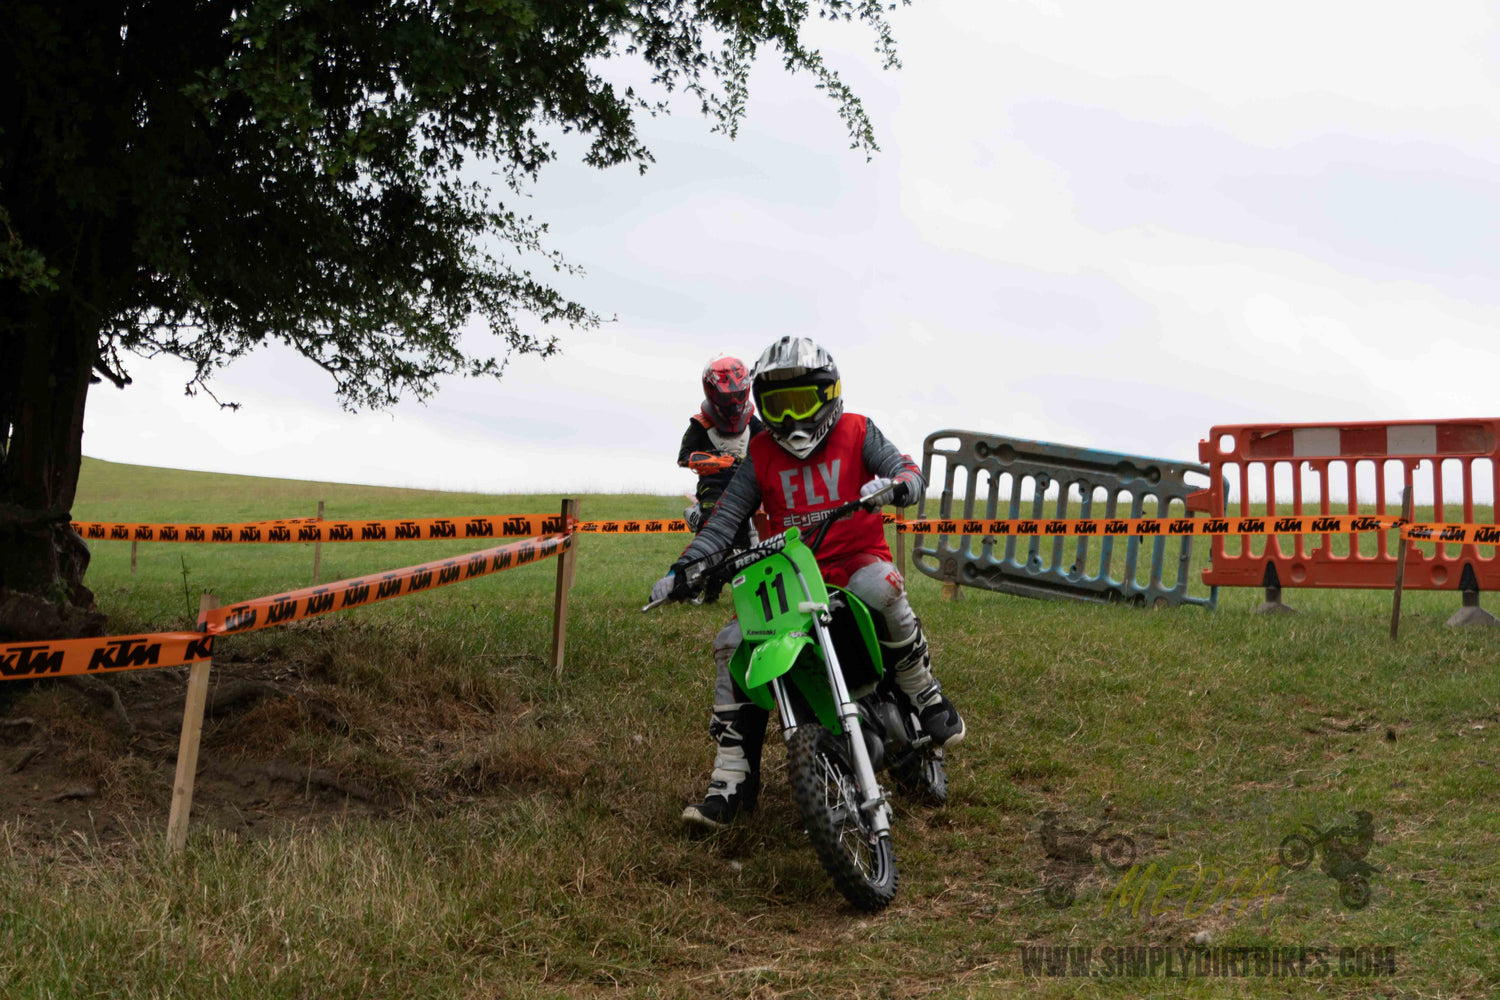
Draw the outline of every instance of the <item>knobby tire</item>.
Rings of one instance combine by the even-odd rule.
[[[899,879],[890,837],[873,838],[857,809],[858,795],[856,776],[841,740],[816,723],[799,726],[788,747],[788,775],[793,797],[820,862],[842,895],[859,909],[872,912],[884,909],[894,899]]]

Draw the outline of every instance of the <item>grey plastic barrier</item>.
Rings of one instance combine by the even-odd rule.
[[[1209,483],[1209,469],[1202,465],[961,430],[939,430],[925,438],[922,467],[930,488],[942,486],[937,512],[928,514],[929,497],[922,498],[917,516],[965,519],[1187,517],[1186,497]],[[1159,608],[1187,604],[1215,608],[1218,588],[1201,597],[1188,594],[1192,537],[1150,538],[1149,573],[1140,573],[1142,538],[944,536],[916,535],[912,558],[919,572],[945,583],[1035,598],[1065,598]],[[942,459],[941,483],[934,481],[934,459]],[[1148,501],[1156,508],[1142,513]],[[945,595],[957,595],[945,586]]]

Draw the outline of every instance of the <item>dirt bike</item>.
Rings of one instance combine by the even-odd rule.
[[[1062,864],[1052,866],[1044,887],[1044,899],[1055,909],[1065,909],[1075,901],[1077,885],[1088,868],[1093,866],[1095,845],[1099,848],[1099,858],[1107,869],[1117,872],[1130,868],[1136,857],[1136,845],[1128,835],[1119,834],[1103,835],[1112,822],[1108,819],[1102,820],[1091,830],[1084,828],[1066,828],[1058,825],[1058,812],[1049,810],[1043,813],[1040,834],[1046,857]]]
[[[717,580],[730,584],[743,638],[729,666],[733,677],[752,702],[778,714],[787,748],[790,790],[819,860],[839,891],[857,908],[875,912],[889,905],[897,890],[898,876],[891,836],[892,811],[875,773],[887,768],[899,786],[936,805],[947,799],[943,753],[921,729],[916,711],[884,669],[874,616],[856,596],[824,582],[814,554],[833,522],[862,508],[877,509],[893,490],[889,488],[829,511],[808,544],[795,526],[740,553],[714,555],[683,568],[690,593]]]
[[[1102,820],[1091,830],[1084,828],[1065,828],[1057,825],[1057,813],[1048,810],[1043,816],[1041,836],[1045,852],[1051,858],[1089,865],[1093,864],[1093,847],[1099,846],[1101,862],[1112,872],[1122,871],[1133,865],[1136,855],[1136,845],[1130,837],[1120,834],[1103,835],[1103,831],[1111,825],[1111,820]]]
[[[1279,846],[1280,861],[1293,871],[1306,867],[1320,848],[1322,852],[1321,868],[1325,875],[1339,882],[1339,895],[1342,903],[1352,909],[1363,909],[1370,901],[1372,892],[1368,877],[1378,870],[1365,860],[1373,841],[1373,828],[1369,812],[1356,813],[1359,824],[1352,826],[1337,826],[1322,830],[1312,824],[1304,824],[1311,834],[1293,833],[1284,838]]]

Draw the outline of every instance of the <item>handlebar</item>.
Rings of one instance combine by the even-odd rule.
[[[725,582],[735,573],[772,552],[779,551],[786,545],[784,535],[776,535],[762,543],[737,553],[726,549],[706,556],[682,567],[689,592],[696,592],[716,577],[722,577]],[[833,523],[860,509],[878,510],[890,499],[897,485],[892,483],[883,489],[830,510],[807,544],[815,553],[825,539],[828,530]],[[642,613],[647,612],[673,599],[669,596],[658,601],[653,601],[642,607]]]
[[[809,548],[816,552],[820,547],[833,523],[862,508],[876,511],[889,499],[894,492],[896,485],[894,482],[868,496],[851,501],[832,510],[820,525],[808,543]]]

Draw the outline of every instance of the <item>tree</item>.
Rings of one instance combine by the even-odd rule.
[[[88,551],[66,525],[76,489],[85,403],[91,382],[129,383],[124,357],[170,355],[193,363],[189,393],[206,388],[215,370],[267,340],[281,340],[327,371],[348,407],[387,406],[403,395],[426,396],[442,374],[499,377],[509,353],[552,354],[556,337],[535,332],[549,324],[592,324],[593,313],[559,294],[527,268],[568,270],[567,263],[542,245],[545,226],[505,208],[465,167],[491,161],[514,192],[558,154],[542,132],[559,129],[588,136],[585,162],[598,167],[652,162],[637,133],[637,117],[662,112],[669,92],[692,95],[718,131],[732,135],[745,110],[749,67],[766,47],[833,96],[856,149],[875,150],[870,124],[856,98],[802,38],[811,17],[864,23],[888,67],[895,64],[891,29],[876,0],[248,0],[7,1],[0,13],[0,280],[0,635],[31,639],[99,628],[83,578]],[[458,332],[472,317],[485,321],[500,341],[495,356],[472,356],[459,345]],[[625,59],[648,67],[652,97],[610,83],[603,70]]]

